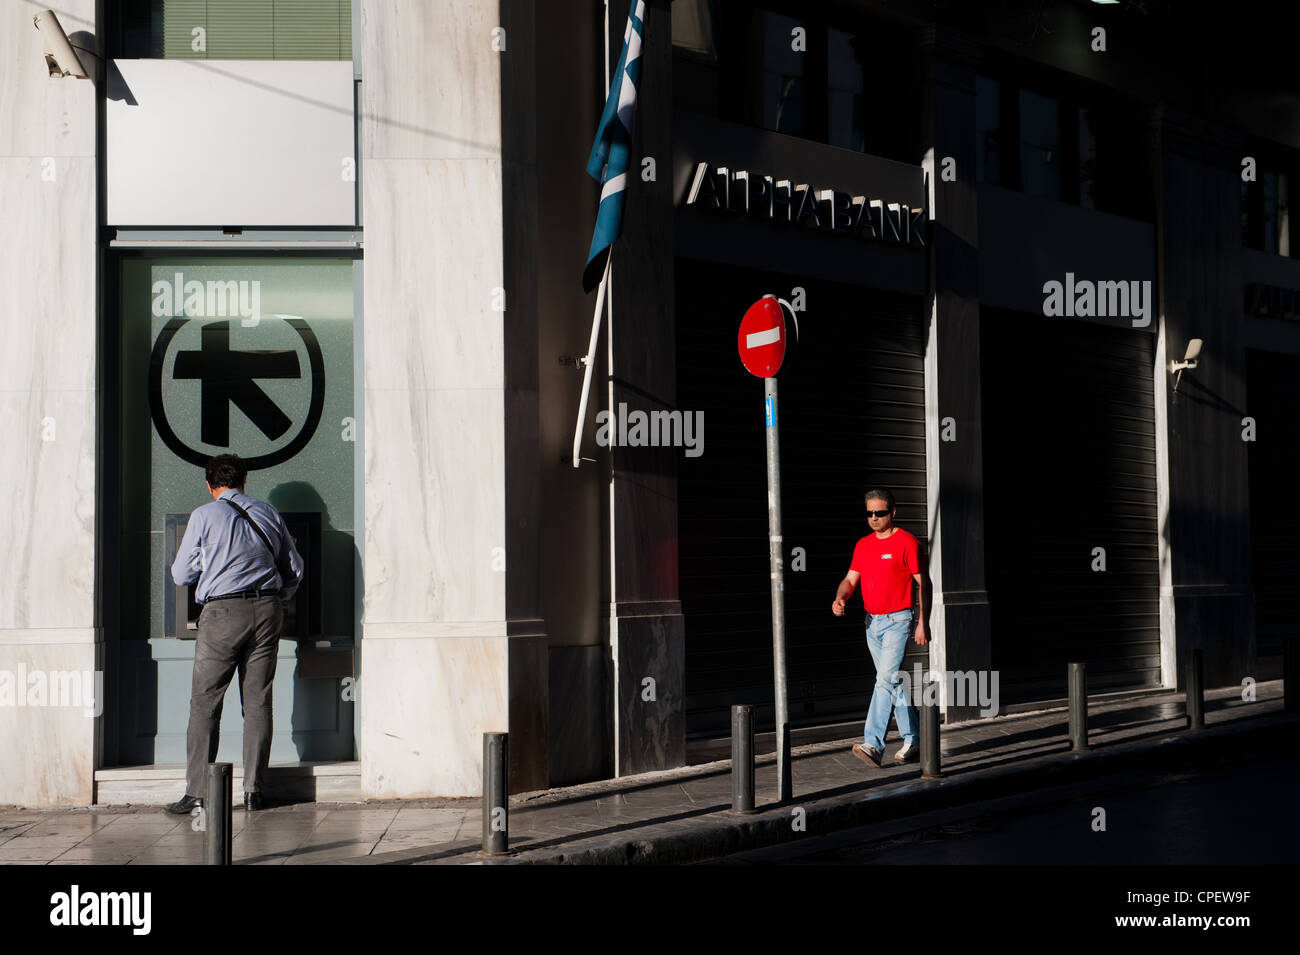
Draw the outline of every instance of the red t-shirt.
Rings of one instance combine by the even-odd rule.
[[[911,608],[913,575],[920,573],[920,564],[918,542],[914,535],[899,527],[891,536],[881,539],[873,532],[858,540],[849,569],[860,574],[860,590],[866,612],[873,615],[891,613]]]

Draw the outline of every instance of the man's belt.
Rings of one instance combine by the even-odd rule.
[[[243,591],[208,597],[206,602],[231,599],[244,598],[253,598],[267,596],[275,596],[281,592],[277,589],[266,589],[262,590],[252,589]]]

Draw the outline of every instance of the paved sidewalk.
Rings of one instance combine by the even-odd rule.
[[[1064,708],[959,724],[941,729],[942,779],[921,781],[917,762],[896,768],[890,761],[899,741],[888,743],[884,768],[871,768],[850,755],[851,739],[798,747],[793,752],[794,799],[784,806],[776,803],[775,755],[760,756],[756,773],[757,814],[730,812],[730,763],[725,761],[511,797],[509,817],[511,855],[497,860],[481,855],[481,801],[476,799],[277,806],[255,814],[233,813],[233,851],[236,864],[504,864],[570,862],[694,862],[826,832],[1134,768],[1193,761],[1255,747],[1293,746],[1300,738],[1300,717],[1283,713],[1281,680],[1257,685],[1258,701],[1245,703],[1236,688],[1206,692],[1206,730],[1186,731],[1183,696],[1169,691],[1107,703],[1092,702],[1089,715],[1091,752],[1070,753]],[[196,864],[202,862],[202,834],[191,828],[192,819],[169,816],[157,808],[116,807],[62,810],[0,810],[0,864]]]

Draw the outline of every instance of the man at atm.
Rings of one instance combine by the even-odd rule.
[[[187,741],[186,795],[166,807],[167,812],[185,814],[202,805],[205,767],[216,759],[223,699],[234,672],[239,671],[244,724],[244,809],[252,811],[262,808],[262,787],[272,739],[272,686],[287,603],[303,581],[304,563],[281,515],[272,505],[243,493],[248,468],[239,456],[225,453],[209,460],[204,478],[214,502],[200,506],[191,515],[170,573],[178,587],[197,583],[194,599],[203,607],[198,620]]]

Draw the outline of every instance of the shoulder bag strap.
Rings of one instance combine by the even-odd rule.
[[[239,516],[243,517],[250,525],[267,548],[271,555],[278,571],[278,560],[275,549],[266,534],[260,527],[250,516],[244,508],[228,498],[222,498],[223,502],[228,504],[236,510]]]

